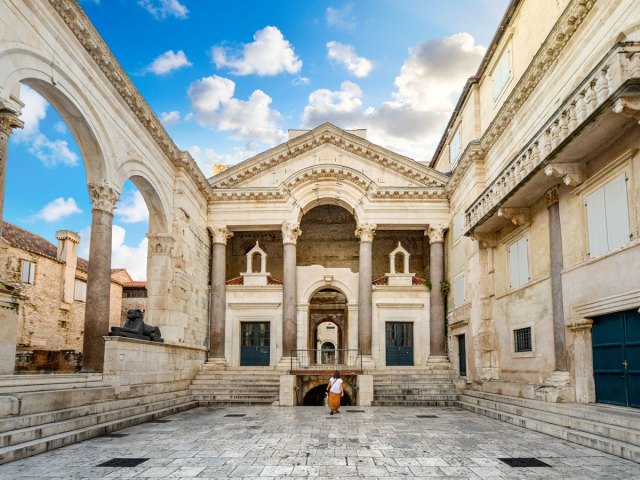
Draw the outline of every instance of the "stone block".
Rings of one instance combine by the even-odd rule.
[[[358,391],[357,400],[358,406],[371,406],[373,399],[373,375],[357,375],[357,385]]]
[[[12,395],[0,395],[0,418],[12,415],[18,415],[19,413],[20,402],[18,398]]]
[[[280,387],[279,406],[296,406],[296,381],[297,377],[294,375],[280,375]]]

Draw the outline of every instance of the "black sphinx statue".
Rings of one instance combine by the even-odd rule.
[[[146,325],[143,320],[143,314],[141,310],[137,309],[130,309],[127,313],[127,320],[123,327],[112,327],[109,336],[119,336],[155,342],[165,342],[161,337],[161,333],[159,327]]]

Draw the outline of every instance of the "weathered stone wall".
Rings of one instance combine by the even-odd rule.
[[[423,231],[409,230],[377,230],[372,245],[373,279],[378,278],[390,272],[389,253],[396,249],[399,241],[410,254],[409,265],[409,273],[414,273],[417,277],[424,278],[428,278],[429,252],[428,240]]]
[[[145,298],[122,298],[121,310],[120,319],[120,324],[123,325],[126,320],[127,312],[131,309],[138,309],[145,313],[147,303]]]
[[[274,279],[282,280],[283,276],[283,253],[282,234],[278,231],[263,231],[257,232],[245,231],[243,232],[234,232],[234,236],[229,239],[226,250],[227,259],[226,266],[226,278],[229,279],[240,276],[240,273],[246,271],[246,253],[255,246],[257,240],[261,247],[267,253],[267,270]]]

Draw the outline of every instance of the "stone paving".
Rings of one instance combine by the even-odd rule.
[[[165,418],[166,423],[147,423],[116,432],[124,437],[100,437],[5,465],[0,466],[0,479],[124,479],[128,478],[217,479],[275,479],[305,477],[321,479],[404,479],[408,478],[487,479],[521,479],[536,478],[559,479],[640,479],[640,464],[454,408],[343,407],[341,415],[329,416],[324,407],[223,407],[217,408],[200,408]],[[513,468],[498,460],[505,457],[535,457],[547,463],[551,467]],[[102,462],[123,457],[149,458],[137,467],[98,467]],[[434,415],[438,418],[419,418],[418,415]],[[242,417],[227,417],[231,414],[246,415]]]

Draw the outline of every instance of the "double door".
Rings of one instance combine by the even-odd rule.
[[[241,322],[241,338],[240,361],[240,366],[269,366],[270,362],[270,322]]]
[[[386,366],[410,366],[414,364],[413,359],[413,322],[386,322]]]
[[[594,318],[592,331],[594,376],[597,402],[634,407],[640,407],[640,313],[635,309]]]

